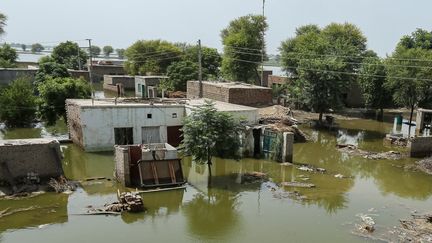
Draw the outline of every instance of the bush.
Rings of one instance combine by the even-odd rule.
[[[0,119],[5,122],[8,127],[23,127],[28,126],[35,120],[36,116],[36,112],[37,98],[33,93],[33,89],[29,79],[27,78],[21,78],[12,82],[10,86],[3,89],[0,93]]]

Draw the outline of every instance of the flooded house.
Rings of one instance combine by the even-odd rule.
[[[184,101],[164,101],[133,99],[70,99],[66,101],[67,119],[69,134],[73,142],[81,147],[86,151],[112,151],[114,145],[142,144],[155,143],[168,143],[176,147],[180,142],[182,120],[185,116]]]
[[[135,76],[135,93],[136,97],[151,98],[161,97],[165,96],[163,91],[158,89],[158,87],[161,81],[168,78],[167,76]]]
[[[416,112],[415,136],[408,140],[408,145],[411,157],[426,157],[432,155],[432,135],[431,131],[432,125],[432,110],[419,108]]]

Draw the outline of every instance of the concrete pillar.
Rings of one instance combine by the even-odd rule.
[[[283,140],[282,157],[282,161],[283,163],[288,162],[290,163],[293,162],[293,150],[294,138],[294,134],[291,132],[284,132],[283,135]]]
[[[417,111],[416,120],[416,134],[419,135],[423,132],[424,124],[425,113],[422,109],[418,109]]]
[[[246,130],[244,135],[245,137],[245,143],[244,148],[247,153],[246,156],[251,157],[255,156],[254,155],[254,142],[253,129],[251,128],[247,130]]]

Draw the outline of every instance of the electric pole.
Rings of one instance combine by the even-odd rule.
[[[202,59],[201,44],[201,40],[198,40],[198,57],[199,71],[198,75],[199,83],[199,98],[202,98],[203,96],[202,79]]]
[[[93,88],[92,71],[92,61],[91,40],[93,39],[87,39],[89,44],[89,66],[88,64],[89,77],[92,91],[91,94],[92,102],[92,106],[94,103],[94,93]]]
[[[80,48],[78,43],[76,44],[78,45],[77,54],[78,66],[79,70],[82,70],[80,56]]]
[[[264,58],[265,40],[265,29],[263,26],[262,37],[262,42],[261,59],[261,86],[264,86]],[[264,20],[265,22],[265,0],[263,0],[262,9],[263,22]]]

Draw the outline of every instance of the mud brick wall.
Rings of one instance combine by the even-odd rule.
[[[268,105],[272,103],[272,93],[271,89],[255,88],[247,88],[227,87],[204,82],[203,83],[203,97],[229,103],[250,106],[255,106]],[[188,81],[187,86],[187,98],[193,99],[199,97],[199,82],[195,81]]]
[[[408,145],[410,152],[410,156],[413,157],[424,157],[431,156],[432,154],[432,137],[416,137],[409,141]]]
[[[128,148],[125,146],[115,146],[115,174],[117,181],[121,183],[124,186],[129,186],[131,185],[130,174],[130,169],[129,171],[130,164],[129,159]]]
[[[72,104],[67,101],[66,102],[67,124],[70,138],[73,142],[83,148],[84,148],[84,139],[82,125],[81,116],[80,118],[81,109],[78,105]]]
[[[27,177],[28,172],[34,172],[38,174],[40,178],[46,180],[52,177],[56,178],[63,174],[61,159],[60,145],[58,141],[54,140],[46,140],[46,142],[39,142],[31,143],[32,139],[25,139],[25,144],[16,144],[12,141],[9,145],[6,140],[5,144],[0,146],[0,181],[7,181],[8,178],[12,177],[11,179],[15,180]],[[18,140],[10,140],[13,141],[20,141]],[[32,141],[38,140],[36,139]]]

